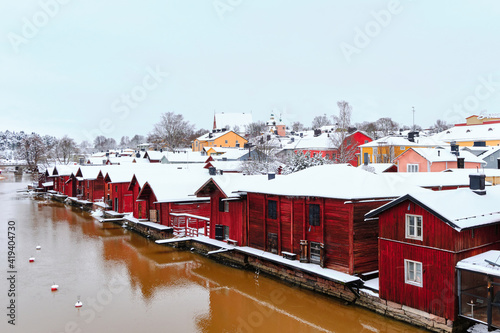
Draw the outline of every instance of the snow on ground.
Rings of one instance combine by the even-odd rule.
[[[486,325],[482,324],[475,324],[475,325],[469,328],[467,332],[472,333],[488,333],[488,329]],[[495,333],[500,333],[500,330],[493,330],[495,331],[490,331],[490,333],[492,332]]]
[[[97,211],[93,211],[91,214],[94,218],[98,218],[103,216],[103,212],[100,210],[95,210]]]

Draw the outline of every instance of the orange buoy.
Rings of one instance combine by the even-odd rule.
[[[29,262],[34,262],[35,260],[35,258],[34,257],[30,257],[29,260]]]
[[[54,284],[51,286],[51,291],[57,291],[59,287],[58,285]]]

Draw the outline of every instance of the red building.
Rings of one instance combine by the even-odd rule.
[[[500,187],[491,187],[484,191],[484,175],[473,175],[475,180],[471,180],[471,189],[461,189],[445,191],[430,191],[407,194],[367,214],[366,222],[379,220],[379,294],[381,298],[454,321],[457,319],[458,311],[456,274],[455,269],[457,262],[463,259],[489,250],[500,249],[500,235],[499,231],[500,217],[498,206],[500,199]]]
[[[248,233],[246,243],[251,247],[277,254],[292,253],[300,257],[301,261],[313,263],[348,274],[364,273],[378,270],[378,225],[376,220],[364,221],[364,215],[369,211],[387,202],[414,187],[400,182],[387,182],[383,177],[346,165],[324,165],[307,169],[271,180],[264,183],[256,182],[242,188],[247,194]]]
[[[58,165],[54,167],[51,177],[53,180],[54,191],[69,196],[76,196],[76,186],[73,182],[70,184],[67,183],[70,178],[72,174],[76,173],[79,167],[80,166],[68,165]]]
[[[248,232],[247,205],[246,194],[237,192],[239,188],[243,188],[249,183],[261,182],[269,176],[258,175],[254,176],[238,174],[225,174],[220,176],[213,176],[198,189],[195,194],[199,197],[210,197],[210,238],[214,239],[235,241],[240,246],[247,246]]]
[[[133,204],[135,200],[133,196],[133,191],[129,190],[129,185],[135,170],[139,168],[132,164],[131,165],[115,166],[106,168],[106,174],[104,178],[106,203],[115,211],[119,213],[128,213],[133,212]]]
[[[338,161],[341,155],[345,161],[353,166],[357,166],[360,165],[360,150],[359,146],[372,141],[372,138],[362,131],[355,131],[344,138],[341,144],[337,144],[341,139],[335,139],[340,134],[333,131],[329,133],[324,133],[313,136],[306,136],[302,138],[293,138],[292,144],[294,153],[302,153],[311,158],[317,156]]]
[[[91,202],[104,201],[105,197],[105,190],[104,175],[102,170],[106,170],[106,166],[81,166],[75,174],[75,177],[78,182],[77,191],[82,200],[86,200]]]

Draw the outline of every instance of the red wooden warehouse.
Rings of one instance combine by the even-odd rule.
[[[247,193],[248,231],[246,243],[251,247],[278,254],[294,254],[300,257],[300,261],[313,263],[345,273],[351,274],[371,272],[378,269],[378,225],[376,220],[364,221],[364,214],[415,187],[400,183],[387,181],[383,177],[346,165],[322,165],[270,180],[263,184],[259,182],[240,189]]]
[[[210,238],[219,240],[234,241],[238,245],[243,246],[247,246],[248,233],[247,206],[246,195],[236,191],[246,186],[245,184],[251,184],[257,182],[261,182],[269,177],[266,175],[254,175],[256,176],[237,174],[228,174],[224,173],[224,175],[213,176],[196,191],[197,197],[210,197]]]
[[[484,191],[484,175],[471,175],[471,189],[464,188],[446,191],[430,191],[407,194],[367,214],[367,222],[379,220],[379,294],[381,298],[435,315],[453,321],[457,320],[458,308],[456,293],[457,285],[455,268],[458,261],[489,250],[500,249],[500,235],[499,231],[500,215],[498,207],[500,200],[500,187],[491,187]]]

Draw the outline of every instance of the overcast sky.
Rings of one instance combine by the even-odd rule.
[[[401,124],[412,125],[412,107],[416,107],[415,122],[425,128],[439,119],[455,124],[471,114],[497,113],[500,100],[500,1],[425,1],[241,0],[120,0],[27,0],[23,1],[1,1],[0,9],[0,130],[31,131],[60,137],[67,134],[79,141],[102,134],[119,140],[123,135],[148,134],[163,112],[180,113],[198,128],[212,128],[214,112],[252,112],[254,120],[266,120],[273,110],[289,124],[297,120],[309,126],[314,116],[337,113],[336,101],[347,100],[353,107],[353,122],[373,121],[381,117],[390,117]]]

